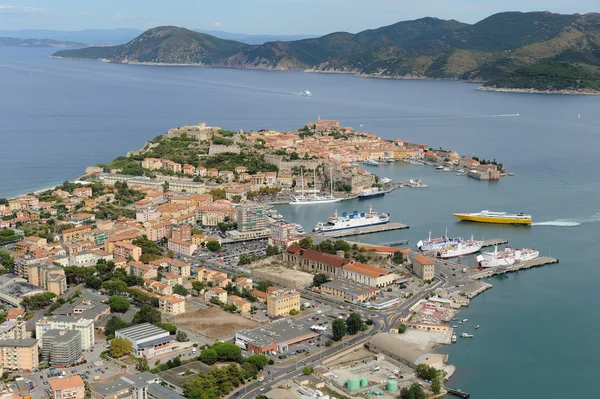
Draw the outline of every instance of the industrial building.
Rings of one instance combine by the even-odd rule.
[[[115,338],[123,338],[131,342],[132,346],[132,351],[135,356],[139,356],[152,357],[159,353],[162,348],[169,344],[171,340],[169,332],[163,329],[148,323],[144,323],[115,331]]]
[[[16,307],[19,307],[24,297],[38,294],[46,292],[45,290],[26,281],[27,280],[12,273],[7,273],[0,276],[0,301],[4,302]]]
[[[81,359],[82,351],[81,335],[80,332],[72,330],[49,330],[44,333],[43,339],[42,349],[41,351],[43,360],[50,363],[53,367],[67,367],[77,362]]]
[[[235,343],[243,349],[249,352],[258,354],[270,352],[284,352],[288,350],[289,346],[313,340],[318,339],[320,333],[311,330],[311,325],[295,320],[287,319],[289,320],[281,320],[252,329],[238,331],[235,335]]]
[[[321,291],[325,294],[328,294],[352,303],[360,303],[365,301],[374,296],[379,292],[378,288],[369,286],[351,281],[338,280],[334,280],[329,282],[325,283],[320,286]]]

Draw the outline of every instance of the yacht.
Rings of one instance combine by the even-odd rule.
[[[379,166],[379,162],[372,159],[368,159],[364,161],[365,166],[366,165],[373,166]]]
[[[310,97],[312,96],[312,93],[308,90],[304,90],[300,92],[301,96]]]
[[[451,338],[451,340],[454,344],[457,340],[457,338],[456,334],[453,334]]]
[[[428,188],[428,185],[424,184],[420,179],[415,179],[417,180],[410,179],[405,185],[412,188]]]
[[[392,180],[386,177],[382,178],[378,181],[382,184],[387,184],[391,182]]]
[[[340,202],[343,198],[336,198],[331,194],[327,196],[321,196],[317,194],[316,189],[316,171],[314,171],[313,184],[314,189],[312,194],[306,195],[304,193],[304,185],[303,172],[301,167],[302,187],[302,194],[298,196],[294,196],[294,200],[288,204],[295,205],[307,205],[316,204],[331,203]],[[331,192],[333,192],[333,182],[330,178],[331,188]]]
[[[464,338],[473,338],[473,335],[471,334],[465,333],[461,333],[461,335],[460,336]]]

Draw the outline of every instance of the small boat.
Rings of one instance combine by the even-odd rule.
[[[462,320],[463,322],[464,323],[468,322],[468,319],[464,319]]]
[[[581,115],[579,112],[577,119],[580,120],[581,119]]]
[[[458,324],[463,324],[463,322],[461,321],[459,321]]]
[[[471,334],[465,333],[461,333],[460,337],[461,336],[463,338],[473,338],[473,335]]]
[[[313,95],[312,94],[309,90],[304,90],[300,92],[301,96],[309,97]]]
[[[458,325],[452,325],[453,328],[458,328]]]
[[[457,173],[457,176],[463,176],[467,174],[467,171],[461,170]]]
[[[458,319],[459,318],[455,317],[451,319],[454,321],[457,321]]]
[[[476,324],[475,329],[477,329],[481,326],[477,325]]]
[[[391,182],[392,180],[386,177],[382,178],[378,181],[382,184],[386,184]]]
[[[366,165],[373,166],[378,166],[379,164],[379,162],[375,160],[371,159],[368,159],[364,161],[365,166]]]
[[[457,338],[456,334],[453,334],[451,338],[451,340],[454,344],[457,340]]]
[[[436,166],[435,170],[438,171],[442,171],[444,170],[444,166],[440,165]]]

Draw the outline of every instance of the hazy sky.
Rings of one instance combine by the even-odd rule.
[[[502,11],[524,11],[545,10],[561,13],[582,13],[600,11],[600,0],[594,0],[400,0],[169,0],[0,0],[0,29],[40,29],[77,30],[91,28],[114,28],[123,27],[143,29],[161,25],[175,25],[189,28],[216,29],[231,32],[271,34],[321,34],[336,31],[358,32],[362,30],[391,24],[399,21],[429,16],[474,23],[494,13]]]

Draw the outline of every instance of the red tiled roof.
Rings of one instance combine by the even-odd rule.
[[[342,267],[351,262],[344,258],[335,255],[324,253],[319,252],[311,249],[304,249],[296,245],[292,245],[286,249],[287,252],[295,254],[297,256],[317,262],[329,265],[335,267]]]
[[[377,267],[365,264],[360,263],[356,263],[347,265],[344,266],[344,270],[361,274],[372,277],[378,277],[387,275],[391,273],[390,271]]]

